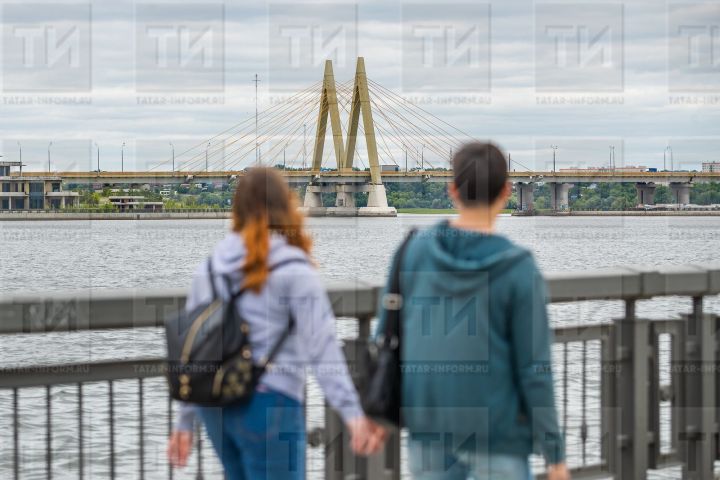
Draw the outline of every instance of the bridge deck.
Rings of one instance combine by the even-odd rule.
[[[637,172],[568,170],[554,172],[550,171],[535,171],[509,172],[510,180],[516,182],[577,183],[588,183],[605,182],[618,183],[625,182],[688,183],[720,182],[720,172],[682,172],[676,171],[654,172]],[[150,171],[128,172],[53,172],[53,176],[61,177],[65,183],[101,183],[105,184],[124,183],[165,183],[170,184],[216,182],[223,183],[246,174],[243,170],[231,171]],[[335,170],[325,171],[295,170],[286,170],[281,173],[292,183],[322,182],[331,183],[364,183],[370,181],[370,171]],[[416,182],[420,181],[447,182],[452,179],[453,172],[449,170],[414,170],[412,171],[382,172],[382,182]],[[48,176],[48,172],[23,172],[23,177],[40,179]]]

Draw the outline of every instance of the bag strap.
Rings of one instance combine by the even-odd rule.
[[[212,266],[212,255],[207,260],[207,272],[212,295],[213,302],[217,297],[217,291],[214,280],[214,272]]]
[[[385,335],[386,339],[400,336],[400,312],[402,308],[402,296],[400,288],[400,273],[402,260],[408,245],[410,241],[417,231],[414,227],[407,235],[400,246],[394,258],[390,279],[387,292],[383,295],[382,304],[387,312],[386,316]]]
[[[258,367],[263,371],[267,368],[267,365],[274,361],[274,359],[283,345],[295,328],[296,324],[292,311],[289,312],[288,326],[282,333],[277,341],[273,346],[267,356],[260,359]],[[306,259],[296,258],[290,258],[277,263],[270,267],[270,271],[274,271],[283,266],[293,263],[307,263]]]
[[[267,368],[267,365],[273,361],[284,343],[293,331],[296,323],[291,311],[290,313],[288,323],[288,327],[284,330],[277,341],[272,347],[267,356],[261,358],[257,366],[263,371]],[[300,258],[290,258],[279,262],[269,267],[270,272],[274,271],[286,265],[294,263],[308,263],[306,259]],[[231,297],[230,302],[234,302],[248,290],[244,287],[232,294]],[[225,275],[224,277],[228,286],[228,291],[230,291],[230,286],[231,284],[229,278]]]

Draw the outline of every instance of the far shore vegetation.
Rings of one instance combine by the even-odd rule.
[[[127,195],[140,196],[149,202],[163,201],[165,210],[220,210],[230,208],[233,192],[233,185],[216,185],[187,184],[183,185],[147,186],[133,189],[122,187],[95,189],[82,185],[68,185],[67,189],[81,193],[78,208],[106,212],[116,211],[108,197],[115,195]],[[440,214],[454,213],[445,183],[419,182],[415,183],[385,183],[389,206],[395,207],[399,213]],[[583,183],[574,185],[569,192],[570,209],[576,211],[611,211],[630,210],[638,207],[635,183]],[[697,183],[690,189],[690,203],[700,205],[720,204],[720,183]],[[551,192],[548,184],[537,184],[534,193],[534,209],[540,211],[551,208]],[[655,191],[655,204],[674,203],[669,187],[659,184]],[[507,213],[518,209],[517,197],[514,192],[508,201]],[[323,205],[335,206],[335,194],[323,194]],[[367,204],[367,193],[357,193],[356,206],[361,207]],[[306,188],[302,186],[296,189],[302,200]]]

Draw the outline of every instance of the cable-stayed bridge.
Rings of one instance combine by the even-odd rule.
[[[244,174],[246,168],[259,165],[280,167],[289,182],[307,184],[304,206],[310,214],[361,215],[395,215],[395,210],[387,205],[384,182],[449,181],[453,175],[449,169],[453,151],[474,137],[389,90],[367,76],[363,57],[358,57],[355,77],[345,82],[335,82],[331,60],[326,61],[323,79],[265,110],[171,157],[158,162],[145,171],[130,172],[80,171],[52,173],[68,183],[115,185],[206,183],[226,183]],[[676,172],[633,172],[606,169],[588,170],[533,171],[513,160],[510,178],[515,184],[522,209],[533,210],[532,190],[538,182],[549,183],[554,193],[552,207],[556,209],[568,208],[568,190],[575,182],[633,182],[637,184],[639,204],[653,203],[655,183],[668,183],[679,203],[689,203],[689,189],[693,182],[720,181],[720,173]],[[336,193],[336,206],[328,210],[322,207],[321,193]],[[356,192],[368,192],[368,207],[355,208]],[[46,176],[41,172],[24,172],[24,176]]]

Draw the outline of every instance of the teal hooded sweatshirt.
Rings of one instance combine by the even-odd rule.
[[[548,322],[545,285],[531,253],[498,234],[485,234],[454,228],[445,221],[431,228],[417,233],[410,240],[401,263],[400,285],[402,297],[402,416],[411,438],[427,443],[438,442],[447,452],[468,451],[526,456],[533,452],[542,454],[549,464],[564,461],[564,447],[555,409],[551,365],[551,332]],[[377,334],[384,330],[386,313],[381,306]]]

